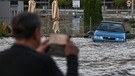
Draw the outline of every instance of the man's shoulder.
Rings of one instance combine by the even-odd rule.
[[[8,49],[3,49],[5,50],[0,51],[0,55],[1,55],[9,51],[9,47]]]
[[[25,58],[23,59],[31,58],[31,60],[36,59],[34,60],[39,60],[44,61],[53,60],[50,55],[48,55],[45,53],[41,53],[35,52],[37,51],[28,47],[18,46],[10,46],[12,47],[4,50],[5,51],[0,52],[0,56],[9,57],[9,54],[11,56]]]
[[[51,56],[44,53],[37,53],[37,57],[43,60],[48,61],[53,60]]]

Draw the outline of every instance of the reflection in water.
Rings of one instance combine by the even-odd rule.
[[[80,34],[80,18],[73,18],[72,21],[72,33],[75,34]]]

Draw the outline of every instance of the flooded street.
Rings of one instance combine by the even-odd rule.
[[[96,43],[91,40],[92,39],[84,38],[71,38],[72,41],[78,46],[80,50],[79,57],[79,72],[80,76],[135,76],[135,39],[131,40],[126,40],[128,41],[124,43],[120,43],[102,42],[98,42]],[[0,39],[0,51],[2,51],[2,50],[10,47],[14,41],[14,39],[12,38],[2,38],[4,39]],[[64,73],[66,73],[66,62],[65,58],[57,57],[53,57],[57,64]]]
[[[96,43],[92,42],[92,40],[91,39],[79,38],[73,38],[72,41],[78,46],[80,50],[79,59],[79,70],[80,76],[135,76],[135,44],[135,40],[130,40],[124,43],[112,43],[108,42]],[[65,58],[60,58],[54,57],[54,58],[57,62],[61,69],[65,72],[66,67],[66,63],[64,59]]]

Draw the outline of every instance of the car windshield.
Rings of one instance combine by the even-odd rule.
[[[106,31],[117,32],[124,32],[124,28],[122,24],[116,23],[109,23],[105,22],[107,23],[101,23],[97,29],[100,30]]]

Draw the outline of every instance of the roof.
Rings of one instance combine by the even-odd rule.
[[[123,24],[123,22],[113,21],[103,20],[100,22],[104,22],[115,23]]]

